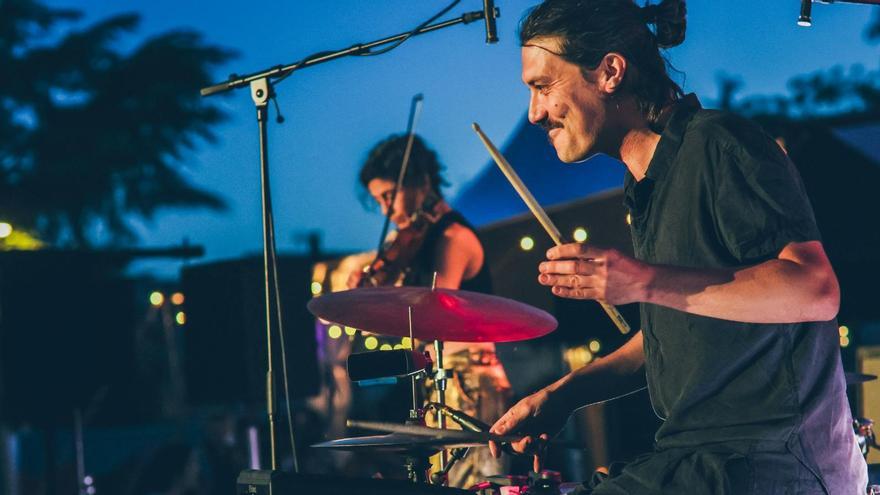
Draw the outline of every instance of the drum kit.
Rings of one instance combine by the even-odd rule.
[[[557,320],[547,312],[519,302],[496,296],[466,291],[423,287],[370,287],[326,294],[311,300],[307,307],[311,313],[324,320],[387,336],[410,337],[410,341],[433,342],[434,354],[417,352],[410,349],[353,353],[348,360],[349,378],[357,382],[407,377],[412,381],[412,406],[406,424],[349,420],[347,426],[382,434],[338,439],[315,444],[313,448],[371,452],[402,456],[410,481],[425,485],[443,485],[450,468],[473,448],[485,446],[490,440],[506,446],[520,437],[493,435],[485,423],[445,404],[446,383],[451,377],[450,370],[443,368],[443,342],[512,342],[537,338],[552,332],[557,326]],[[482,495],[521,494],[565,494],[574,492],[581,485],[561,483],[557,472],[547,471],[528,476],[492,476],[470,489]],[[853,422],[854,433],[864,456],[871,448],[878,449],[871,419],[855,418]],[[418,404],[417,381],[432,377],[439,401]],[[846,372],[845,377],[848,386],[877,379],[874,375]],[[431,475],[429,457],[441,453],[439,470]],[[430,413],[436,414],[438,428],[426,427],[424,419]],[[446,429],[447,418],[459,425],[461,429]]]
[[[512,342],[542,337],[557,328],[557,320],[547,312],[520,302],[482,293],[427,287],[370,287],[326,294],[311,300],[307,307],[311,313],[324,320],[387,336],[410,337],[411,341],[433,342],[433,355],[406,349],[352,354],[348,361],[349,376],[352,381],[407,377],[412,381],[412,406],[406,424],[360,421],[349,421],[347,426],[382,433],[377,435],[343,438],[315,444],[314,448],[373,452],[402,455],[409,480],[414,483],[442,485],[454,463],[465,457],[471,448],[485,447],[490,440],[505,446],[520,438],[489,433],[489,425],[447,405],[445,401],[445,389],[452,372],[444,367],[443,352],[444,342]],[[559,481],[557,476],[549,472],[543,476],[537,475],[531,479],[499,476],[472,488],[480,494],[563,494],[572,491]],[[417,395],[417,381],[431,377],[439,400],[419,405]],[[429,457],[440,453],[439,470],[431,475]],[[436,415],[438,428],[425,427],[425,416],[432,413]],[[447,419],[459,425],[460,429],[446,429]]]

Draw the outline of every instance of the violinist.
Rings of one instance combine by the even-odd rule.
[[[400,189],[391,205],[394,188],[401,168],[408,139],[408,135],[393,135],[375,145],[361,169],[359,179],[365,193],[380,206],[384,215],[391,208],[390,218],[397,228],[399,244],[385,248],[388,258],[405,262],[406,266],[389,266],[395,263],[379,263],[379,267],[401,273],[403,286],[431,286],[436,271],[436,287],[488,293],[492,291],[490,272],[483,247],[474,229],[460,213],[452,209],[443,197],[441,187],[448,185],[442,175],[442,167],[436,155],[419,136],[414,136],[407,170]],[[444,342],[444,358],[455,374],[447,389],[446,398],[449,405],[490,424],[505,411],[510,392],[510,386],[502,366],[496,357],[494,343],[466,343]],[[486,449],[473,449],[467,457],[455,465],[449,474],[449,486],[466,488],[492,475],[505,472],[502,460],[493,459]],[[396,284],[398,277],[372,273],[353,272],[348,281],[349,287]]]

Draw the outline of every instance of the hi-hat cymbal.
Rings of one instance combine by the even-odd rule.
[[[429,456],[444,449],[449,449],[465,447],[484,447],[486,442],[472,441],[456,437],[412,435],[401,433],[392,433],[385,435],[379,435],[345,438],[315,444],[311,447],[340,450],[350,450],[357,451],[362,450],[392,453],[408,454],[416,453],[425,454]]]
[[[441,429],[419,425],[357,420],[348,420],[346,424],[350,427],[383,432],[389,432],[402,438],[410,437],[435,440],[444,442],[444,445],[453,445],[454,441],[456,446],[485,447],[491,440],[500,444],[519,442],[524,437],[517,435],[499,435],[488,432],[477,432],[452,429]],[[547,444],[557,447],[582,450],[583,446],[578,443],[555,439],[551,439]]]
[[[520,302],[496,296],[462,290],[434,289],[423,287],[370,287],[326,294],[311,300],[307,306],[311,313],[326,320],[378,334],[405,337],[409,336],[408,307],[413,309],[413,334],[416,339],[461,342],[508,342],[526,340],[546,335],[557,327],[557,320],[547,312]]]

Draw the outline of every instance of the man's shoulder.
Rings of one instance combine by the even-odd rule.
[[[704,109],[697,112],[689,124],[686,133],[688,137],[710,142],[722,147],[729,146],[747,146],[756,142],[765,143],[772,138],[764,131],[762,127],[750,119],[734,113],[718,110],[708,110]]]
[[[730,112],[715,110],[699,110],[689,124],[685,134],[684,142],[692,153],[707,153],[713,162],[720,158],[730,157],[741,163],[771,163],[786,164],[785,154],[779,144],[757,123],[745,117]]]

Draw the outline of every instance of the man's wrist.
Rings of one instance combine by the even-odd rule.
[[[552,401],[565,406],[568,402],[567,391],[570,385],[571,374],[568,374],[555,382],[543,388],[542,391],[545,395],[546,399],[545,402],[553,400]]]

